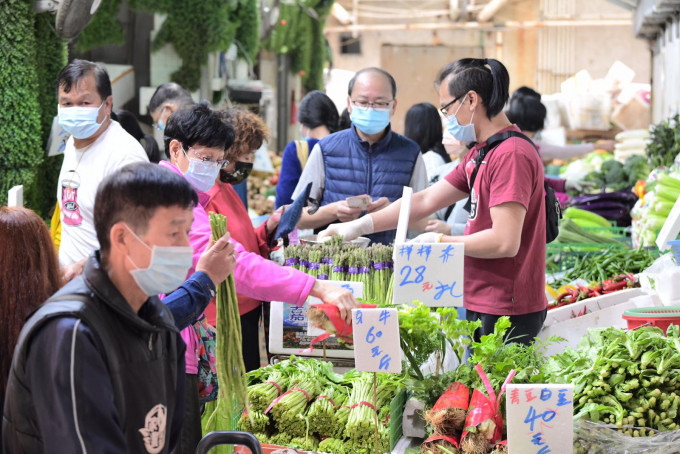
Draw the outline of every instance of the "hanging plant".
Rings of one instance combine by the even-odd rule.
[[[30,186],[34,179],[34,171],[42,161],[40,114],[40,106],[35,88],[38,84],[36,69],[36,40],[34,32],[34,23],[35,15],[31,2],[24,0],[1,0],[0,5],[0,58],[3,63],[0,67],[0,135],[0,194],[0,205],[7,204],[7,192],[13,186],[22,184],[26,187]]]
[[[259,20],[256,0],[130,0],[131,5],[135,7],[166,14],[166,18],[152,44],[152,50],[158,50],[167,44],[171,45],[182,60],[182,66],[171,75],[171,79],[192,91],[198,89],[200,84],[200,67],[208,63],[208,57],[211,52],[223,51],[227,50],[237,35],[243,49],[253,58],[257,52],[257,38],[259,31]]]
[[[323,89],[323,69],[329,60],[325,38],[323,31],[334,0],[292,0],[281,3],[278,21],[266,43],[266,48],[278,54],[289,54],[291,61],[291,70],[301,75],[304,88],[308,90]]]
[[[67,63],[67,50],[66,43],[55,34],[55,15],[46,13],[36,15],[35,26],[35,33],[36,41],[39,45],[36,50],[37,90],[42,134],[41,139],[41,147],[44,158],[43,163],[36,168],[34,182],[26,192],[26,204],[44,218],[49,217],[56,202],[56,191],[63,155],[49,157],[45,156],[46,145],[50,135],[53,119],[57,112],[57,95],[54,84],[59,72]]]
[[[77,38],[75,50],[80,53],[85,52],[100,46],[107,45],[116,45],[125,43],[125,37],[123,29],[118,19],[121,2],[121,0],[102,0],[101,4],[92,20]]]

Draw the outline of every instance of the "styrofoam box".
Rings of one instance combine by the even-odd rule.
[[[628,323],[622,317],[626,310],[637,307],[652,307],[661,305],[659,298],[654,295],[646,294],[643,290],[636,288],[621,291],[588,300],[582,301],[590,305],[584,304],[580,310],[586,308],[587,314],[571,318],[571,311],[564,311],[575,305],[549,311],[544,326],[537,337],[545,341],[552,336],[558,336],[562,338],[567,342],[552,344],[547,347],[545,352],[548,356],[563,352],[567,346],[575,348],[590,328],[605,328],[609,327],[626,328]]]
[[[644,293],[643,289],[637,288],[631,288],[604,295],[598,297],[590,298],[565,306],[559,308],[548,310],[544,326],[548,326],[607,308],[621,303],[627,301]]]

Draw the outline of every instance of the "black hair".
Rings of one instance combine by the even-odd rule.
[[[412,106],[407,112],[405,118],[405,130],[404,135],[418,143],[420,149],[423,154],[431,150],[434,151],[442,157],[445,162],[452,162],[442,143],[443,135],[441,118],[436,107],[429,103],[420,103]]]
[[[455,98],[463,97],[469,91],[475,91],[481,98],[481,102],[486,108],[488,120],[501,113],[508,100],[509,94],[509,75],[505,66],[496,59],[486,59],[465,58],[453,62],[446,66],[440,73],[438,79],[438,86],[448,80],[447,92]]]
[[[168,82],[157,87],[149,102],[148,109],[149,114],[155,112],[162,104],[169,103],[174,104],[180,107],[193,104],[194,101],[189,90],[174,82]]]
[[[339,117],[337,108],[331,99],[324,93],[318,90],[315,90],[310,92],[302,98],[298,109],[297,118],[299,123],[311,129],[324,125],[328,128],[331,133],[338,131],[338,123]]]
[[[94,77],[97,91],[103,102],[107,98],[112,95],[112,88],[108,73],[101,65],[86,60],[78,59],[74,59],[61,70],[56,81],[56,89],[58,94],[60,88],[63,88],[64,92],[69,93],[74,85],[91,73]]]
[[[391,86],[392,96],[393,98],[396,97],[397,88],[396,86],[396,82],[392,75],[386,71],[380,68],[374,67],[370,67],[362,69],[355,73],[355,74],[350,81],[348,87],[348,94],[351,98],[353,89],[356,79],[360,76],[365,73],[377,73],[385,77],[389,82]]]
[[[166,128],[164,132],[165,155],[170,159],[170,143],[173,139],[179,141],[185,150],[196,144],[211,148],[222,148],[226,151],[233,143],[235,139],[235,133],[233,127],[228,123],[223,122],[220,117],[205,101],[173,112],[168,119]]]
[[[339,121],[338,124],[338,131],[349,129],[351,126],[351,120],[348,108],[344,108],[344,109],[340,115]]]
[[[121,221],[127,223],[137,234],[142,235],[146,232],[149,220],[157,208],[177,206],[183,208],[193,208],[198,202],[198,196],[190,184],[181,175],[152,163],[133,163],[125,166],[109,175],[99,184],[95,198],[94,211],[94,224],[103,259],[106,259],[111,246],[109,237],[112,226]]]
[[[546,107],[541,102],[541,95],[532,89],[527,87],[519,87],[510,98],[509,107],[506,113],[508,119],[519,127],[522,131],[529,132],[535,132],[543,130],[547,113]]]
[[[157,163],[161,160],[161,154],[158,144],[152,135],[144,133],[134,114],[125,110],[117,110],[112,113],[112,119],[118,122],[128,134],[132,136],[142,144],[148,157],[150,162]]]

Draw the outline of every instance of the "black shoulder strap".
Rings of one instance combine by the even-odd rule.
[[[34,312],[37,317],[31,317],[22,330],[17,345],[23,345],[22,355],[26,353],[26,347],[25,338],[32,335],[37,328],[52,318],[61,317],[75,317],[83,320],[90,328],[94,326],[107,327],[106,316],[98,309],[96,304],[92,304],[93,295],[84,293],[62,293],[58,292]],[[122,382],[117,378],[120,367],[117,355],[113,352],[114,340],[107,329],[100,329],[92,332],[98,337],[106,356],[105,362],[110,369],[111,380],[114,393],[114,402],[118,411],[123,427],[126,418],[123,388]]]
[[[469,187],[471,192],[479,169],[486,156],[505,140],[511,137],[516,137],[524,139],[530,143],[538,153],[538,149],[530,138],[520,132],[514,131],[503,131],[505,132],[495,134],[489,137],[485,146],[481,148],[475,159],[475,167],[471,175]],[[464,209],[469,212],[471,208],[471,202],[469,197]]]

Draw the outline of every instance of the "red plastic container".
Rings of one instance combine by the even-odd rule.
[[[663,307],[637,308],[626,310],[622,316],[627,322],[628,329],[634,329],[639,327],[648,325],[655,326],[666,332],[668,327],[672,324],[680,325],[680,306],[667,306]]]

